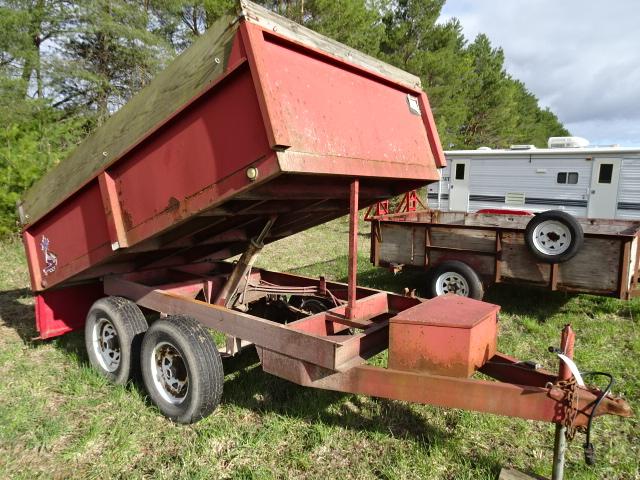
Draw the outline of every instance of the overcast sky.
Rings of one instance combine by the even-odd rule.
[[[538,97],[542,105],[550,107],[573,134],[587,138],[595,145],[603,144],[640,145],[640,0],[447,0],[442,19],[456,17],[461,21],[466,38],[471,41],[479,33],[485,33],[495,46],[503,47],[506,58],[506,69],[514,77],[523,81],[531,92]]]

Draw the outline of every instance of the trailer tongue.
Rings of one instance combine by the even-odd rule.
[[[29,192],[21,206],[24,239],[36,303],[36,320],[41,339],[84,328],[90,363],[114,383],[125,383],[140,368],[151,399],[167,417],[186,424],[212,413],[219,402],[223,384],[221,355],[206,327],[228,335],[222,354],[233,355],[250,343],[255,344],[265,371],[302,385],[551,422],[558,425],[558,460],[563,434],[586,426],[598,415],[631,416],[629,405],[606,392],[576,383],[570,370],[562,368],[558,376],[497,352],[497,306],[455,296],[426,301],[357,286],[358,209],[436,180],[444,159],[428,102],[417,78],[332,41],[243,0],[237,13],[225,16],[153,82]],[[349,217],[349,284],[260,270],[252,266],[263,245],[348,213]],[[560,349],[568,362],[572,355],[572,331],[566,327]],[[388,368],[365,365],[368,358],[388,349]],[[161,313],[151,326],[139,307]],[[470,378],[477,370],[500,381],[494,382]],[[222,261],[241,253],[235,264]]]

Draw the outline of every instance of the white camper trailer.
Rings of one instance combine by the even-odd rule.
[[[551,137],[549,141],[549,148],[539,149],[531,145],[515,145],[508,149],[495,150],[484,147],[474,150],[445,152],[448,165],[441,170],[441,180],[428,186],[428,200],[430,208],[446,211],[476,212],[482,210],[522,210],[533,212],[560,209],[578,217],[613,219],[640,219],[640,147],[631,148],[615,147],[589,147],[587,141],[578,137]]]

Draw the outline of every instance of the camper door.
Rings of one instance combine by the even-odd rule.
[[[456,160],[451,160],[451,165],[449,199],[449,211],[462,211],[467,212],[469,205],[469,180],[470,160]]]
[[[588,204],[588,218],[601,218],[614,219],[616,214],[618,188],[620,173],[620,159],[612,159],[596,158],[593,162],[591,182],[591,186]]]

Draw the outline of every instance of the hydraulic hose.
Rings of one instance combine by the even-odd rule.
[[[597,409],[601,402],[611,390],[615,382],[614,378],[611,374],[604,372],[592,371],[582,373],[583,377],[590,376],[601,376],[609,378],[609,382],[606,388],[604,389],[595,402],[591,411],[587,425],[586,438],[584,445],[583,444],[585,462],[589,465],[595,465],[595,448],[591,441],[591,433],[592,423]]]

